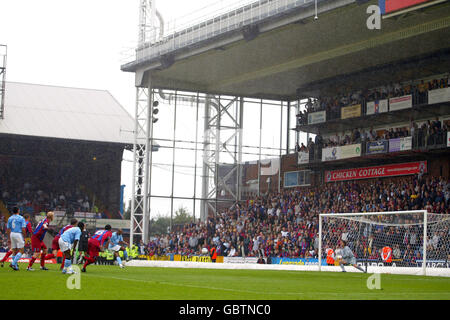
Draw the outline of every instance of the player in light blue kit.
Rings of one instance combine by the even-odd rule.
[[[124,266],[121,259],[119,255],[119,251],[123,251],[124,258],[128,261],[128,257],[127,252],[125,246],[129,245],[127,243],[123,241],[122,230],[123,229],[118,229],[118,231],[113,233],[109,243],[108,250],[114,251],[114,255],[118,264],[122,269]]]
[[[65,260],[64,263],[64,268],[62,271],[62,273],[72,274],[76,272],[71,268],[72,260],[72,255],[71,251],[74,251],[80,239],[84,226],[84,222],[79,222],[77,227],[73,227],[65,231],[60,237],[58,241],[59,246],[64,255]]]
[[[24,252],[24,246],[25,244],[24,239],[26,236],[26,222],[24,218],[19,214],[19,210],[16,206],[13,209],[13,215],[8,219],[7,224],[7,233],[9,234],[11,242],[12,258],[12,262],[10,265],[11,268],[16,271],[20,271],[19,270],[17,263],[21,257]]]

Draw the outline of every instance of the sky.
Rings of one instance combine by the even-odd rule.
[[[135,99],[134,74],[122,72],[120,66],[130,61],[138,38],[139,0],[0,0],[0,44],[6,44],[8,49],[6,81],[106,90],[109,91],[130,114],[134,117]],[[162,15],[166,23],[182,25],[214,13],[255,0],[156,0],[156,8]],[[132,162],[124,160],[122,168],[122,184],[126,184],[125,199],[127,203],[131,196],[132,172]],[[132,152],[124,154],[125,159],[132,160]]]
[[[134,74],[122,72],[119,67],[130,60],[126,58],[135,47],[138,35],[139,1],[135,0],[0,0],[0,43],[8,45],[7,81],[11,81],[108,90],[130,113],[134,114],[135,95]],[[167,21],[183,16],[197,8],[203,8],[213,1],[197,0],[186,1],[180,0],[158,0],[155,5]],[[226,4],[225,0],[218,2]]]

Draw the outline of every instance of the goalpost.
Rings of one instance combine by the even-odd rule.
[[[352,251],[356,258],[357,264],[365,266],[366,270],[369,265],[409,268],[408,270],[417,270],[416,274],[427,275],[427,261],[438,262],[439,266],[449,267],[450,259],[449,231],[450,221],[450,215],[429,213],[425,210],[418,210],[414,211],[401,211],[319,214],[319,240],[318,257],[319,271],[325,269],[321,264],[328,265],[334,260],[327,257],[327,252],[330,248],[335,252],[339,245],[340,240],[344,240]]]

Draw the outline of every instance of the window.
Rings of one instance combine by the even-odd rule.
[[[286,172],[284,176],[284,186],[285,188],[289,187],[306,186],[310,185],[311,183],[311,173],[313,173],[309,170],[301,170],[303,171]]]

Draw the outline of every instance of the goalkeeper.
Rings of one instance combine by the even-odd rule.
[[[336,260],[341,268],[342,268],[342,272],[346,272],[344,266],[345,264],[349,264],[361,271],[365,273],[365,270],[357,265],[356,263],[356,259],[353,253],[349,247],[347,245],[346,241],[342,240],[340,240],[340,248],[336,250]]]

